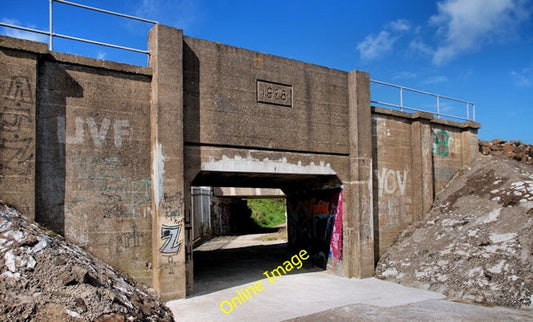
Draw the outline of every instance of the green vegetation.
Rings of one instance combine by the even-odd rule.
[[[261,227],[266,228],[274,227],[285,222],[285,217],[286,205],[285,198],[251,198],[246,200],[248,206],[252,212],[251,218]]]

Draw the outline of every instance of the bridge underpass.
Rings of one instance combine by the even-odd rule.
[[[150,68],[131,66],[47,51],[47,45],[0,36],[1,90],[5,105],[0,115],[6,126],[0,133],[5,143],[0,149],[0,194],[31,218],[87,249],[139,282],[157,289],[165,300],[185,297],[194,290],[191,206],[191,185],[282,188],[289,199],[309,204],[312,199],[330,203],[336,197],[332,191],[342,185],[343,219],[341,223],[342,241],[338,241],[338,275],[363,278],[374,275],[374,262],[392,245],[403,229],[430,209],[435,195],[462,168],[472,163],[477,153],[477,122],[459,123],[438,119],[428,112],[405,113],[370,106],[370,75],[360,71],[346,72],[184,36],[182,31],[157,24],[149,34]],[[320,255],[319,239],[305,237],[310,229],[289,223],[289,229],[296,227],[296,247],[310,247]]]
[[[271,193],[279,189],[286,195],[287,215],[286,228],[270,228],[250,227],[250,213],[241,213],[249,209],[227,206],[223,209],[211,209],[215,213],[220,211],[231,217],[222,219],[218,216],[212,216],[211,229],[216,230],[217,221],[223,220],[229,225],[241,227],[204,243],[193,249],[194,271],[194,290],[191,295],[198,295],[208,293],[235,286],[257,281],[265,278],[264,272],[273,270],[302,250],[306,250],[311,257],[300,266],[285,273],[294,274],[325,270],[337,211],[338,195],[341,189],[341,181],[334,175],[224,172],[201,172],[193,181],[193,185],[234,188],[224,191],[253,191],[257,189],[270,189]],[[194,211],[200,210],[193,206],[193,218],[199,217]],[[269,241],[268,236],[276,235],[275,240]],[[235,221],[248,221],[239,226]],[[192,223],[195,231],[198,223]],[[245,187],[254,189],[235,189]],[[230,197],[241,199],[238,195]]]

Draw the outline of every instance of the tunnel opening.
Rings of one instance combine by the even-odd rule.
[[[253,282],[266,278],[265,273],[285,263],[285,274],[295,274],[325,270],[331,262],[333,253],[332,244],[334,230],[337,228],[336,248],[337,252],[336,257],[340,260],[342,225],[342,189],[340,180],[335,175],[268,174],[211,172],[201,172],[192,183],[192,209],[194,233],[193,261],[194,291],[188,296],[195,296],[213,292],[223,289]],[[277,225],[260,225],[252,219],[253,211],[250,203],[265,198],[283,200],[285,221]],[[307,260],[297,262],[292,265],[286,261],[303,250],[309,255]],[[209,195],[209,215],[206,214],[206,196]],[[199,191],[203,191],[203,201],[199,200]]]

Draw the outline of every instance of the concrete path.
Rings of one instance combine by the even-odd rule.
[[[255,283],[250,283],[187,299],[171,301],[166,304],[173,310],[176,321],[282,321],[299,317],[301,321],[310,321],[330,319],[337,320],[422,320],[426,319],[457,320],[486,320],[492,316],[488,313],[498,311],[494,319],[512,320],[516,318],[523,320],[533,320],[533,311],[515,310],[504,308],[491,308],[446,301],[442,294],[403,286],[373,278],[363,279],[347,279],[325,272],[313,272],[301,274],[286,275],[269,284],[268,279],[261,279],[258,275],[258,280],[262,282],[264,289],[242,303],[231,309],[229,302],[225,302],[225,310],[232,312],[227,315],[220,310],[220,303],[238,296],[237,291],[245,289]],[[482,315],[467,315],[472,310]]]

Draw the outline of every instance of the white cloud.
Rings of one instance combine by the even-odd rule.
[[[412,79],[416,78],[419,76],[415,73],[410,71],[401,71],[403,72],[396,73],[392,78],[396,80],[401,79],[399,80]]]
[[[433,56],[434,52],[435,52],[433,48],[432,48],[421,40],[419,39],[414,39],[416,40],[412,40],[409,44],[408,51],[416,54],[420,54],[425,57],[429,56]]]
[[[446,76],[440,75],[436,75],[438,76],[433,76],[426,78],[423,82],[424,85],[432,85],[437,84],[444,83],[448,81],[448,79]]]
[[[408,31],[411,29],[411,25],[410,24],[407,20],[403,19],[399,19],[388,24],[391,30],[396,31]]]
[[[392,37],[388,31],[383,30],[377,35],[369,35],[361,42],[357,46],[358,51],[359,49],[361,59],[366,60],[371,60],[381,56],[388,52],[392,49],[394,43],[397,39],[396,37]]]
[[[392,50],[395,43],[403,34],[411,29],[411,24],[406,20],[400,19],[389,23],[377,34],[371,34],[366,36],[364,40],[358,43],[356,47],[360,54],[361,59],[367,61],[375,59],[383,56]]]
[[[434,65],[440,65],[453,59],[462,53],[480,50],[485,43],[505,41],[516,34],[517,30],[521,23],[528,19],[530,12],[526,6],[527,0],[445,0],[438,3],[438,14],[430,17],[430,24],[437,27],[437,35],[442,43],[438,46],[433,55],[433,61]]]
[[[193,0],[143,0],[135,11],[137,16],[149,19],[156,20],[161,23],[180,29],[189,29],[196,19],[198,2]]]
[[[45,35],[11,28],[6,27],[2,27],[2,34],[11,37],[33,41],[40,42],[48,43],[49,38]],[[6,18],[3,18],[1,21],[6,24],[9,24],[18,26],[27,27],[22,25],[18,20]],[[27,28],[38,29],[34,26],[30,26]]]
[[[533,67],[526,67],[519,71],[513,71],[511,72],[511,76],[514,80],[515,83],[518,87],[529,88],[533,87]]]

